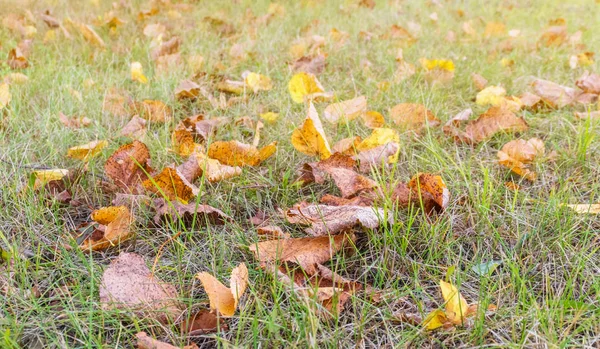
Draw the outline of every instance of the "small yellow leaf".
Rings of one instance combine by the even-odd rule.
[[[312,102],[310,102],[307,116],[301,127],[295,129],[292,134],[291,141],[295,149],[302,153],[309,155],[315,155],[322,159],[329,158],[332,152],[326,137],[320,120],[317,112]]]
[[[139,82],[145,84],[149,81],[143,73],[143,68],[140,62],[132,62],[131,65],[131,80]]]
[[[101,152],[102,149],[108,145],[108,142],[105,140],[99,140],[97,141],[93,141],[89,143],[79,146],[73,147],[68,150],[67,157],[84,161],[88,160],[96,155]]]
[[[300,73],[295,74],[289,82],[288,87],[291,96],[294,102],[298,103],[302,103],[306,100],[314,99],[317,97],[328,97],[319,81],[317,79],[313,74],[302,72],[298,72]]]
[[[451,284],[440,280],[440,286],[442,293],[442,295],[446,303],[445,310],[446,316],[450,322],[454,324],[459,325],[463,324],[469,307],[466,301],[459,292],[457,288]]]
[[[422,58],[420,62],[423,68],[429,71],[438,69],[450,72],[454,72],[455,68],[453,61],[449,60],[428,59]]]
[[[36,190],[42,187],[46,184],[51,181],[60,180],[69,174],[69,170],[65,169],[50,169],[48,170],[41,170],[33,171],[33,175],[35,179],[34,186],[33,184],[33,189]]]
[[[506,91],[503,87],[499,86],[488,86],[479,92],[476,97],[476,104],[483,106],[489,105],[496,106],[501,105],[505,99]]]
[[[272,155],[273,155],[276,150],[277,142],[274,142],[260,149],[255,146],[246,144],[236,141],[215,141],[209,146],[208,155],[210,158],[215,159],[224,164],[234,166],[240,165],[243,166],[257,166]]]
[[[437,309],[432,312],[428,314],[428,315],[423,321],[423,326],[428,330],[434,330],[443,326],[448,322],[446,315],[443,310],[439,309]]]
[[[255,94],[259,91],[267,91],[272,89],[272,82],[270,78],[264,75],[252,72],[248,72],[244,78],[245,83]]]
[[[384,116],[380,113],[376,111],[367,111],[361,115],[361,119],[362,119],[366,127],[370,128],[371,129],[380,128],[384,126],[385,122]]]
[[[101,208],[92,212],[91,219],[101,225],[95,231],[80,243],[80,249],[84,251],[91,249],[95,251],[102,250],[115,245],[130,238],[133,235],[130,228],[133,221],[133,218],[128,208],[124,206],[111,206]]]
[[[399,143],[399,135],[395,130],[387,128],[374,128],[370,136],[361,141],[356,147],[356,151],[360,152],[375,148],[379,146],[387,144],[391,142]],[[400,149],[398,147],[398,151],[394,154],[388,157],[388,163],[395,163],[398,158]]]

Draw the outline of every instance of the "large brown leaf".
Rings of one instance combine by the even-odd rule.
[[[150,166],[150,154],[147,146],[143,143],[136,140],[131,143],[123,145],[114,152],[108,159],[105,165],[105,174],[120,188],[126,191],[136,194],[140,192],[139,187],[142,181],[148,180],[148,175],[154,171]]]
[[[576,82],[576,86],[583,90],[585,93],[600,94],[600,75],[586,71]]]
[[[295,224],[310,225],[305,231],[309,234],[315,236],[327,235],[350,230],[357,226],[368,229],[374,229],[378,227],[384,219],[385,215],[384,210],[379,208],[356,206],[338,206],[316,205],[297,205],[285,212],[285,216],[288,222]],[[393,217],[388,216],[388,223],[393,223]]]
[[[554,108],[561,108],[573,103],[577,95],[575,89],[565,86],[560,85],[556,83],[547,80],[537,79],[532,83],[535,94],[539,96],[549,105]]]
[[[469,143],[477,143],[492,137],[494,135],[499,132],[513,133],[514,132],[521,132],[527,130],[529,126],[523,118],[519,118],[512,111],[499,107],[491,107],[484,113],[480,115],[478,119],[472,121],[467,124],[465,131],[460,140]]]
[[[163,282],[152,276],[142,256],[134,253],[123,253],[118,256],[104,272],[100,286],[100,301],[104,309],[125,309],[149,315],[165,323],[178,317],[182,311],[182,305],[177,299],[177,290],[173,285]]]
[[[316,265],[323,263],[331,259],[335,253],[350,245],[355,238],[354,234],[339,234],[332,236],[308,237],[303,238],[272,240],[257,243],[248,247],[259,261],[269,263],[277,261],[282,262],[290,262],[295,263],[302,267],[307,273],[312,274],[317,270]]]

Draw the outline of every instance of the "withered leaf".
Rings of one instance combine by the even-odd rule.
[[[408,187],[419,195],[422,199],[424,201],[431,199],[435,204],[437,211],[443,211],[447,207],[450,201],[450,193],[446,186],[446,185],[441,176],[427,173],[419,173],[412,177],[408,184]]]
[[[136,334],[137,343],[136,344],[138,349],[177,349],[181,348],[155,339],[149,336],[144,332],[140,332]],[[184,346],[183,349],[198,349],[198,346],[194,343],[190,344],[192,345]]]
[[[199,225],[210,224],[221,225],[233,219],[220,210],[210,206],[193,202],[186,204],[181,203],[177,201],[168,202],[161,198],[154,201],[156,213],[154,217],[154,222],[159,225],[166,221],[176,221],[180,218],[186,226],[191,227],[194,222]]]
[[[537,174],[527,166],[538,157],[544,155],[545,149],[543,141],[537,138],[533,138],[527,141],[520,139],[511,141],[504,145],[497,155],[498,157],[498,163],[508,168],[515,173],[531,181],[535,181]]]
[[[197,178],[203,175],[207,178],[209,182],[216,182],[234,177],[240,175],[243,170],[239,167],[234,167],[222,164],[217,160],[208,158],[207,156],[202,153],[194,153],[189,157],[187,161],[180,165],[177,169],[189,182],[193,182]]]
[[[233,140],[228,142],[222,141],[217,141],[210,144],[208,151],[208,156],[213,159],[215,159],[224,164],[234,166],[240,165],[243,166],[257,166],[275,153],[277,142],[274,142],[260,149],[252,145],[245,144],[238,141]]]
[[[585,93],[600,94],[600,75],[595,73],[591,73],[587,70],[576,82],[576,86],[583,90]]]
[[[504,132],[509,133],[526,131],[529,127],[524,119],[518,117],[511,111],[501,107],[491,107],[484,113],[480,115],[478,119],[472,121],[467,124],[464,134],[457,140],[469,143],[477,143],[492,137],[494,135],[499,132]]]
[[[384,210],[379,208],[356,206],[337,206],[317,205],[314,204],[310,205],[297,205],[285,212],[285,217],[290,223],[294,224],[311,225],[304,230],[309,234],[315,236],[331,234],[349,230],[357,226],[367,229],[375,229],[384,221],[386,216]],[[387,222],[391,225],[393,221],[393,217],[387,216]]]
[[[324,118],[331,123],[336,123],[340,121],[340,119],[345,120],[352,120],[361,115],[367,111],[367,100],[365,96],[360,96],[353,99],[331,104],[326,107],[323,114]]]
[[[163,102],[156,100],[144,100],[141,102],[138,101],[130,103],[130,107],[134,113],[136,113],[141,117],[147,120],[154,122],[167,122],[171,120],[173,116],[173,110]]]
[[[144,137],[147,131],[146,127],[147,121],[144,119],[136,115],[134,115],[130,121],[122,128],[119,134],[120,136],[133,138],[135,139],[139,139]]]
[[[312,74],[317,75],[322,73],[325,67],[325,55],[317,55],[313,57],[304,56],[299,58],[293,62],[292,67],[292,71],[297,72],[303,72]]]
[[[151,51],[151,58],[156,61],[160,57],[168,55],[172,55],[176,53],[179,49],[181,41],[178,37],[175,36],[167,41],[162,43]]]
[[[186,334],[190,336],[196,336],[204,334],[216,332],[219,329],[227,331],[228,327],[223,318],[219,319],[215,313],[207,309],[202,309],[196,313],[188,319],[184,319],[180,325],[181,333]]]
[[[309,108],[307,116],[302,125],[293,131],[291,139],[292,144],[296,150],[308,155],[315,155],[322,159],[328,158],[331,154],[331,150],[318,114],[311,101],[309,104]]]
[[[248,270],[244,263],[242,263],[232,270],[229,288],[225,286],[209,273],[205,272],[198,273],[196,276],[201,282],[209,298],[211,309],[217,310],[222,316],[230,317],[234,315],[240,298],[244,293],[248,283]]]
[[[350,245],[355,239],[354,234],[337,234],[339,235],[286,239],[282,239],[259,242],[248,247],[252,251],[257,259],[262,262],[275,262],[275,261],[296,263],[304,269],[307,273],[312,274],[317,271],[316,264],[323,263],[331,259],[335,253]]]
[[[103,273],[99,291],[100,295],[100,301],[104,309],[128,309],[149,315],[164,323],[174,319],[180,315],[182,306],[177,300],[177,290],[173,285],[162,282],[153,276],[144,261],[143,257],[137,254],[122,252]]]
[[[88,160],[100,153],[109,143],[105,140],[96,140],[98,141],[93,141],[83,145],[69,148],[67,153],[67,157],[84,161]]]
[[[177,87],[174,92],[176,98],[181,99],[194,99],[200,95],[200,87],[201,86],[190,80],[183,80]]]
[[[136,140],[131,143],[123,145],[114,152],[107,160],[105,167],[105,172],[108,177],[111,178],[116,185],[127,192],[136,194],[140,192],[138,187],[140,183],[148,179],[149,174],[154,171],[150,166],[150,154],[147,146],[143,143]]]
[[[198,192],[198,188],[186,180],[186,178],[175,169],[169,167],[165,167],[162,172],[157,175],[142,182],[143,187],[149,191],[158,194],[171,201],[179,200],[187,203],[187,201],[196,196]]]
[[[389,159],[393,158],[398,153],[400,149],[400,145],[395,142],[391,142],[366,150],[360,152],[353,158],[359,162],[359,168],[360,172],[365,173],[369,173],[371,169],[381,167],[385,167],[389,165]]]
[[[80,248],[84,251],[90,250],[96,251],[105,249],[109,247],[117,245],[121,242],[125,241],[131,237],[132,233],[130,228],[133,221],[133,218],[128,208],[123,206],[109,206],[93,211],[91,215],[92,220],[98,223],[98,226],[90,225],[94,230],[89,236],[83,236],[83,240],[80,244]]]
[[[548,80],[536,79],[532,84],[535,94],[539,96],[550,106],[554,108],[561,108],[573,103],[576,97],[576,93],[575,89],[557,84]]]
[[[399,126],[404,131],[412,131],[419,132],[423,127],[428,126],[434,127],[440,125],[440,120],[436,118],[432,112],[427,109],[424,105],[413,103],[401,103],[390,109],[390,116],[394,123]]]

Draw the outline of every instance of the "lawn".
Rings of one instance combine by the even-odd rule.
[[[410,347],[590,348],[600,346],[600,220],[597,213],[576,211],[565,205],[600,203],[600,130],[598,101],[557,103],[550,94],[535,106],[506,106],[512,96],[541,92],[534,87],[539,78],[572,88],[576,95],[583,91],[575,84],[587,71],[600,73],[592,53],[600,53],[600,2],[591,0],[397,1],[282,1],[273,6],[267,1],[199,1],[5,0],[0,7],[0,202],[0,348],[133,348],[139,332],[178,347],[195,343],[199,347]],[[340,231],[326,230],[322,236],[346,239],[345,247],[318,262],[349,281],[327,298],[313,286],[299,291],[272,272],[276,264],[302,278],[314,267],[297,261],[261,263],[252,249],[269,238],[258,231],[266,225],[279,227],[289,239],[310,237],[305,225],[293,223],[288,210],[318,203],[325,194],[340,196],[349,188],[328,178],[318,183],[297,182],[303,164],[320,161],[319,157],[298,151],[291,141],[314,103],[330,145],[349,137],[367,138],[373,131],[360,117],[329,122],[324,116],[327,105],[365,95],[369,110],[383,114],[382,128],[393,130],[398,151],[388,165],[375,164],[362,174],[377,183],[379,198],[365,207],[378,216],[372,228],[351,224]],[[85,238],[77,235],[95,210],[110,206],[121,189],[104,167],[112,153],[136,139],[148,147],[154,176],[168,166],[178,166],[206,150],[215,142],[233,140],[252,145],[259,120],[263,124],[258,141],[259,148],[277,141],[276,152],[256,166],[241,166],[236,176],[211,181],[207,172],[192,181],[198,190],[186,200],[170,197],[153,177],[139,192],[147,197],[125,205],[131,213],[130,238],[94,251],[79,246]],[[154,277],[175,287],[179,314],[166,319],[152,312],[112,306],[100,298],[104,274],[124,251],[140,255]],[[474,72],[507,94],[490,98],[529,126],[515,132],[501,131],[473,142],[458,141],[442,126],[456,114],[471,107],[473,121],[492,106],[476,98],[481,89],[473,80]],[[225,285],[241,262],[248,268],[248,285],[231,317],[218,310],[219,328],[191,333],[180,330],[180,322],[210,305],[206,285],[195,276],[206,271]],[[324,56],[326,65],[314,75],[332,98],[294,101],[288,88],[297,58]],[[390,188],[409,181],[419,172],[441,177],[451,197],[430,212],[423,192],[411,188],[412,204],[401,205]],[[546,149],[526,166],[537,178],[524,178],[498,163],[498,153],[511,140],[541,139]],[[199,145],[192,156],[171,138],[183,119],[200,114],[219,123],[205,139],[193,139]],[[177,215],[154,222],[156,204],[163,197],[168,208],[178,201],[217,208],[229,219],[197,214],[189,222]],[[404,129],[389,110],[399,103],[421,103],[440,121],[412,130]],[[67,181],[68,200],[53,194],[48,185],[36,183],[34,171],[66,168],[76,181]],[[440,279],[454,285],[468,304],[480,304],[471,316],[452,323],[447,306],[460,298],[454,293],[446,303],[440,290]],[[105,139],[106,146],[83,160],[67,156],[70,148]],[[173,113],[167,121],[152,119],[142,100],[162,101]],[[135,113],[146,118],[145,131],[133,136],[120,133]],[[428,329],[426,316],[437,309],[448,318],[440,329]],[[270,78],[271,84],[253,92],[246,70]],[[193,98],[182,98],[176,91],[185,79],[194,83]],[[226,80],[238,82],[241,94],[222,92]],[[122,103],[121,114],[107,107],[107,97]],[[143,71],[132,80],[131,63],[139,62]],[[178,49],[163,45],[174,37],[180,38]],[[279,113],[273,122],[260,115],[269,112]],[[68,126],[59,118],[62,112],[72,123]],[[220,162],[237,161],[227,153]]]

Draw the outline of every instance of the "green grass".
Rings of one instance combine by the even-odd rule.
[[[156,268],[157,277],[175,284],[188,307],[205,307],[209,299],[193,275],[206,270],[226,282],[233,267],[244,261],[250,269],[250,286],[235,317],[228,320],[229,330],[194,338],[201,347],[472,347],[597,347],[600,342],[600,255],[599,246],[600,219],[571,212],[561,203],[591,203],[600,201],[600,124],[574,119],[571,107],[545,113],[522,112],[531,128],[520,136],[543,138],[547,150],[558,152],[555,160],[537,164],[538,180],[532,183],[515,178],[495,162],[497,151],[515,136],[503,134],[476,146],[457,145],[437,127],[417,138],[402,134],[399,162],[392,170],[373,176],[382,184],[407,180],[417,172],[441,173],[453,196],[447,211],[430,221],[417,211],[385,209],[395,217],[395,225],[360,234],[354,253],[337,255],[328,265],[340,274],[386,291],[385,301],[375,305],[362,293],[353,298],[343,313],[329,320],[318,317],[312,308],[260,268],[246,247],[259,239],[247,220],[260,210],[273,214],[302,200],[316,202],[321,195],[337,191],[332,185],[313,185],[303,188],[293,185],[296,169],[312,159],[295,151],[290,143],[291,132],[305,117],[304,105],[293,103],[288,93],[290,43],[308,31],[326,37],[332,27],[350,33],[346,44],[339,48],[327,40],[327,67],[318,79],[341,100],[366,94],[371,109],[387,114],[387,109],[401,102],[424,103],[443,123],[463,108],[472,107],[476,115],[486,110],[473,102],[477,91],[470,81],[471,72],[481,73],[492,85],[502,84],[512,96],[527,91],[531,75],[571,86],[585,69],[570,70],[567,57],[582,51],[568,44],[552,48],[534,46],[550,19],[565,17],[570,34],[583,28],[583,42],[591,52],[600,47],[599,3],[591,1],[441,1],[439,6],[423,1],[379,1],[374,10],[353,7],[353,1],[282,2],[287,14],[257,27],[246,19],[247,8],[258,17],[267,12],[267,1],[195,1],[179,20],[168,20],[167,9],[143,23],[136,22],[137,11],[151,7],[138,1],[114,12],[126,22],[112,37],[106,28],[95,27],[109,47],[96,51],[74,31],[72,42],[59,36],[55,42],[41,43],[48,27],[39,19],[25,85],[11,86],[12,102],[0,117],[0,246],[15,258],[10,271],[0,268],[0,286],[8,281],[11,291],[0,294],[0,348],[130,348],[136,332],[143,331],[174,344],[186,344],[176,329],[125,311],[107,311],[100,308],[98,289],[103,269],[122,251],[139,252],[151,266],[161,245],[180,229],[179,225],[151,228],[151,212],[137,212],[136,238],[122,247],[91,254],[63,248],[75,244],[68,234],[94,210],[112,201],[99,186],[106,158],[128,139],[113,137],[128,120],[101,113],[103,96],[111,86],[126,89],[136,99],[162,99],[176,110],[172,123],[151,125],[146,139],[155,169],[185,160],[170,152],[172,130],[178,121],[197,112],[234,120],[245,115],[257,120],[262,108],[280,112],[278,124],[263,128],[261,144],[279,140],[277,154],[257,168],[245,168],[242,176],[218,183],[203,183],[197,201],[220,209],[235,218],[233,223],[184,230],[181,236],[165,246]],[[155,73],[149,53],[150,39],[141,34],[146,23],[168,23],[169,31],[182,39],[181,55],[201,54],[205,59],[206,82],[216,72],[238,79],[245,69],[271,76],[274,87],[226,110],[214,110],[205,99],[191,104],[174,100],[173,89],[193,72],[184,64],[164,74]],[[73,195],[85,204],[74,208],[42,200],[41,195],[23,191],[33,167],[78,168],[82,163],[65,157],[68,148],[97,139],[110,139],[110,145],[89,163],[89,170]],[[499,310],[491,315],[478,314],[471,327],[426,333],[421,327],[397,321],[393,314],[406,309],[424,314],[443,304],[437,283],[455,268],[451,276],[469,303],[496,304]],[[405,81],[393,82],[397,44],[378,37],[394,23],[408,27],[410,21],[421,25],[417,43],[404,49],[404,59],[418,66],[419,57],[453,59],[457,73],[451,84],[430,88],[419,72]],[[56,17],[89,23],[111,9],[112,2],[46,1],[12,1],[0,6],[0,15],[30,11],[35,16],[50,8]],[[522,32],[509,53],[497,49],[505,38],[481,38],[487,21],[499,21]],[[358,121],[337,128],[323,121],[331,141],[371,132]],[[206,16],[222,16],[237,28],[234,37],[219,37],[202,19]],[[253,133],[231,123],[219,129],[216,139],[252,142]],[[94,123],[86,128],[71,131],[58,122],[58,112],[89,117]],[[232,44],[254,42],[250,59],[234,64],[228,53]],[[150,81],[145,86],[129,80],[129,63],[140,60]],[[4,27],[0,31],[0,58],[21,40]],[[492,259],[503,262],[490,276],[479,277],[471,268]],[[471,19],[480,36],[463,41],[462,23]],[[298,238],[304,232],[277,217],[275,221]],[[523,188],[516,193],[504,187],[505,181],[516,180]],[[372,41],[359,40],[361,30],[376,33]],[[449,30],[456,32],[458,41],[450,44],[444,39]],[[377,90],[378,82],[393,81],[388,91]],[[513,59],[514,66],[506,69],[499,64],[502,58]],[[82,92],[82,102],[70,95],[69,88]],[[10,72],[10,67],[0,64],[0,77]],[[438,24],[428,19],[431,12],[438,12]],[[95,86],[84,88],[85,79],[95,80]],[[367,59],[372,65],[367,72],[360,65]],[[218,72],[214,64],[222,63],[226,70]],[[599,71],[597,63],[587,69]]]

